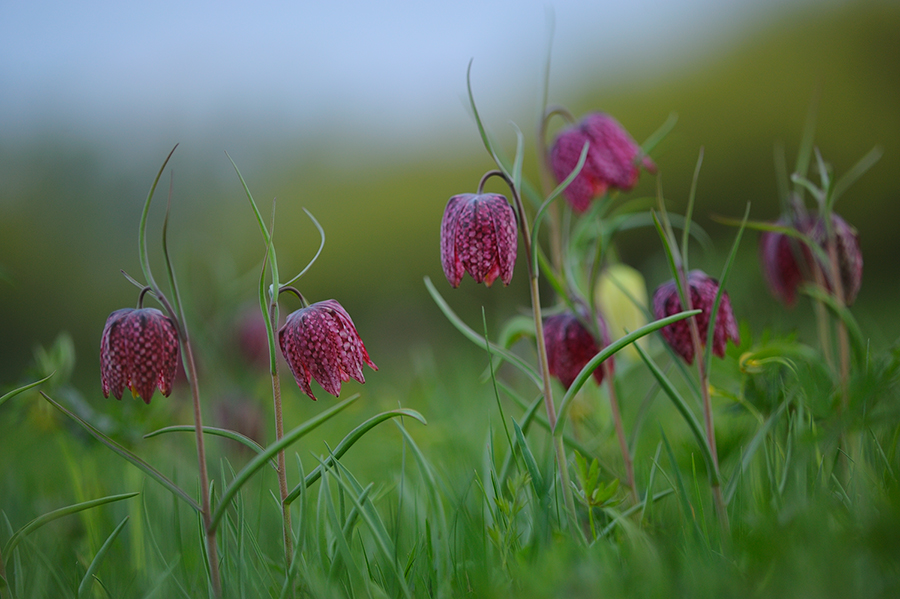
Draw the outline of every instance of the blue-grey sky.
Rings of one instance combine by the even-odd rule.
[[[251,132],[295,134],[340,123],[370,135],[419,136],[436,122],[452,128],[469,122],[462,105],[466,64],[474,57],[473,82],[479,102],[491,107],[536,105],[548,43],[548,22],[555,21],[552,83],[555,91],[573,83],[584,67],[610,78],[651,74],[683,65],[740,37],[754,25],[806,0],[636,0],[629,2],[577,0],[460,0],[455,2],[338,0],[326,2],[262,0],[258,2],[161,0],[153,2],[34,0],[28,2],[7,0],[0,5],[0,134],[18,134],[55,124],[78,133],[106,134],[172,130],[189,135],[230,122]]]

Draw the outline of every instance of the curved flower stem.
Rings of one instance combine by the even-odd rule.
[[[540,364],[543,387],[544,402],[551,432],[556,428],[557,416],[554,404],[542,319],[538,275],[538,271],[533,268],[533,251],[530,232],[523,204],[519,193],[512,181],[502,171],[496,170],[485,174],[479,186],[481,188],[485,180],[491,176],[499,176],[506,182],[512,192],[516,214],[522,234],[528,272],[538,359]],[[553,439],[563,496],[572,529],[577,530],[577,519],[562,437],[554,434]]]
[[[222,592],[217,552],[216,531],[211,525],[211,510],[209,492],[209,479],[207,469],[202,427],[202,418],[195,362],[191,345],[185,329],[184,333],[183,344],[187,365],[192,397],[193,411],[195,423],[195,434],[197,447],[200,476],[200,485],[202,516],[206,538],[207,553],[214,596],[218,598],[222,596]]]

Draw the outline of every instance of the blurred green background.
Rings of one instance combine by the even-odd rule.
[[[232,324],[247,304],[253,305],[263,248],[257,225],[223,149],[235,159],[257,201],[266,206],[277,196],[276,244],[283,274],[302,269],[317,248],[317,233],[300,208],[310,209],[328,234],[324,253],[299,286],[310,300],[337,298],[353,317],[380,372],[365,375],[377,386],[379,377],[401,382],[425,350],[451,357],[463,342],[430,300],[421,279],[429,275],[467,322],[478,323],[483,305],[493,328],[528,301],[521,259],[511,287],[486,289],[467,280],[452,294],[440,270],[438,233],[442,212],[449,196],[474,190],[481,174],[493,166],[464,107],[466,61],[452,71],[459,98],[457,120],[420,127],[416,138],[386,135],[377,121],[368,132],[354,122],[344,128],[332,114],[326,125],[303,137],[277,136],[226,118],[200,135],[188,126],[171,163],[174,185],[169,241],[194,334],[226,355],[235,337]],[[683,212],[699,148],[706,148],[694,215],[716,242],[712,253],[694,252],[694,262],[717,274],[736,231],[711,221],[710,214],[737,216],[750,201],[752,220],[774,219],[779,211],[772,148],[781,142],[792,165],[810,102],[819,97],[816,145],[840,175],[877,144],[884,149],[883,159],[844,196],[836,208],[859,232],[865,263],[863,286],[853,310],[875,347],[884,347],[900,337],[900,321],[896,318],[900,151],[900,10],[896,2],[800,3],[750,22],[738,35],[715,35],[692,52],[667,54],[639,69],[609,69],[591,55],[580,64],[554,64],[549,101],[566,105],[576,114],[599,109],[613,114],[640,143],[676,111],[678,125],[654,153],[671,210]],[[49,345],[61,330],[72,334],[78,358],[75,380],[90,402],[100,398],[97,358],[100,334],[108,313],[136,302],[137,292],[119,273],[120,268],[138,277],[137,232],[141,206],[158,167],[179,136],[148,135],[110,142],[103,130],[87,131],[62,116],[2,136],[0,147],[0,389],[22,380],[38,345]],[[748,232],[729,286],[737,316],[758,333],[770,327],[805,330],[811,317],[803,304],[787,313],[768,295],[756,261],[756,233]],[[490,57],[475,55],[473,86],[483,118],[510,154],[516,139],[507,121],[514,120],[526,134],[526,175],[536,181],[534,138],[542,63],[532,65],[533,80],[514,102],[498,101],[478,67]],[[644,272],[650,291],[666,277],[658,238],[647,229],[625,233],[618,240],[621,258]],[[167,172],[153,207],[148,239],[158,279],[165,278],[158,243],[169,177]],[[645,174],[633,196],[654,194],[655,178]],[[556,36],[567,36],[558,21]]]

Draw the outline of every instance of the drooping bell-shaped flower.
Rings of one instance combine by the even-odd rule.
[[[693,270],[688,273],[687,278],[692,308],[703,311],[693,318],[696,318],[701,345],[705,347],[712,308],[719,289],[719,282],[699,270]],[[740,343],[739,332],[727,292],[723,292],[715,322],[713,338],[713,353],[720,358],[724,356],[728,338],[736,344]],[[673,350],[691,365],[694,359],[694,347],[688,319],[684,319],[661,328],[661,334]],[[675,281],[671,280],[657,288],[653,298],[653,312],[657,319],[673,315],[684,310],[681,303]]]
[[[610,341],[606,323],[598,314],[597,324],[602,337],[599,343],[595,337],[573,313],[567,312],[547,317],[543,322],[543,327],[550,375],[557,377],[567,390],[583,368],[598,352],[608,345]],[[602,383],[604,376],[603,363],[593,371],[593,375],[598,384]],[[611,357],[604,362],[611,370],[614,364]]]
[[[156,387],[166,396],[170,395],[173,385],[179,360],[179,346],[177,329],[173,321],[157,309],[149,308],[134,309],[128,308],[115,311],[108,318],[102,334],[100,352],[102,392],[106,398],[111,393],[120,401],[124,388],[130,388],[134,396],[140,396],[148,405]]]
[[[760,236],[760,258],[764,275],[774,295],[789,307],[795,302],[798,287],[803,281],[815,282],[815,269],[820,268],[827,289],[833,290],[830,274],[830,263],[815,259],[811,250],[802,240],[779,232],[767,231]],[[841,216],[831,213],[831,224],[835,242],[839,273],[845,302],[848,306],[853,303],[861,286],[863,262],[857,232]],[[828,250],[827,232],[824,219],[819,216],[801,216],[789,222],[782,218],[775,223],[780,226],[790,227],[805,235],[827,254]]]
[[[488,287],[499,277],[507,286],[512,278],[516,257],[518,234],[515,215],[505,196],[494,194],[461,194],[451,198],[446,206],[441,225],[441,257],[443,270],[452,287],[456,288],[467,271],[477,283],[484,282]]]
[[[278,331],[279,345],[299,387],[315,401],[309,382],[314,378],[325,391],[336,397],[340,394],[342,383],[352,378],[364,384],[363,363],[377,371],[377,367],[371,360],[349,315],[335,299],[315,303],[291,313]]]
[[[565,180],[576,167],[585,143],[589,143],[588,153],[583,168],[563,193],[575,211],[584,212],[594,197],[602,196],[610,187],[628,191],[637,183],[639,176],[638,163],[651,172],[656,172],[656,166],[650,158],[642,155],[639,146],[617,120],[607,114],[598,112],[586,115],[580,123],[561,132],[551,148],[549,158],[551,169],[558,182]]]

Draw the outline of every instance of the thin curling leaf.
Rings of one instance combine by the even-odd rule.
[[[237,474],[229,485],[224,489],[222,497],[212,515],[210,523],[210,530],[215,530],[226,512],[232,500],[253,475],[280,452],[333,417],[359,398],[360,394],[356,394],[303,423],[283,436],[280,440],[268,446],[265,451],[259,454],[254,458]]]
[[[56,408],[86,430],[89,434],[141,470],[171,492],[177,497],[183,500],[199,513],[202,511],[200,505],[189,495],[172,481],[149,464],[126,448],[107,436],[87,422],[65,408],[42,391],[41,395]]]
[[[325,241],[325,234],[324,230],[316,218],[304,206],[303,210],[311,220],[312,220],[320,235],[320,245],[315,255],[305,267],[294,277],[289,281],[283,284],[283,286],[289,286],[299,279],[309,270],[319,257],[324,247]]]
[[[1,396],[0,397],[0,406],[9,399],[23,392],[33,388],[49,380],[55,373],[55,370],[53,373],[41,379],[18,388],[11,391]]]
[[[681,312],[648,324],[616,340],[608,345],[596,355],[584,366],[567,391],[560,404],[556,428],[553,432],[554,436],[562,433],[567,413],[574,397],[599,365],[622,348],[647,335],[670,324],[700,313],[700,309]],[[636,343],[634,347],[639,347]]]
[[[384,412],[374,416],[359,425],[344,437],[331,453],[330,457],[325,460],[325,468],[331,467],[333,461],[339,459],[358,441],[368,432],[384,421],[394,418],[406,416],[413,418],[423,424],[427,425],[425,418],[417,411],[405,408],[401,408]],[[302,482],[295,486],[285,499],[285,504],[290,504],[301,496],[302,490],[309,487],[321,477],[323,470],[321,465],[302,478]]]
[[[44,525],[62,517],[70,515],[89,509],[110,503],[132,498],[140,494],[137,491],[132,493],[120,494],[87,501],[55,510],[42,515],[34,519],[18,530],[10,537],[3,549],[3,555],[8,556],[4,559],[9,559],[13,551],[22,539]]]
[[[146,240],[146,225],[151,201],[160,178],[168,162],[178,145],[177,143],[167,156],[159,170],[152,184],[145,203],[142,213],[139,226],[139,259],[144,276],[148,284],[155,291],[160,291],[153,278],[147,253]]]

